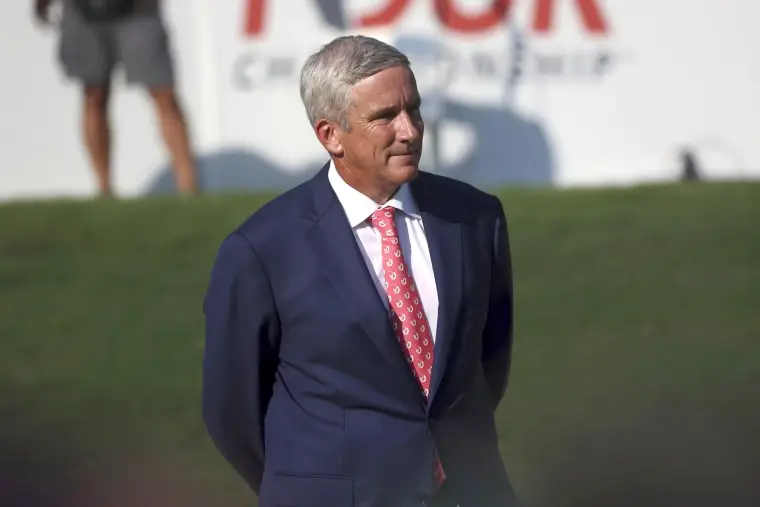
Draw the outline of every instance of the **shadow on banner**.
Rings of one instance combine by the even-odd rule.
[[[543,128],[540,124],[525,119],[506,106],[490,107],[447,101],[445,105],[445,115],[440,125],[445,125],[447,120],[452,120],[471,129],[474,137],[473,145],[461,161],[451,164],[443,163],[436,169],[437,173],[455,178],[480,187],[488,187],[512,185],[551,185],[554,175],[554,163],[550,143]],[[197,162],[200,182],[205,191],[213,193],[241,190],[285,190],[311,178],[328,159],[327,155],[313,164],[295,169],[282,166],[275,161],[258,154],[253,149],[239,148],[230,148],[199,157]],[[157,178],[149,185],[148,194],[157,195],[172,193],[176,191],[170,165],[163,165],[159,169]]]
[[[451,99],[447,89],[454,77],[453,57],[444,43],[429,35],[401,34],[393,44],[408,56],[412,64],[423,101],[422,113],[426,126],[422,167],[464,181],[479,187],[494,187],[512,185],[551,185],[555,176],[555,166],[551,143],[544,128],[538,121],[530,119],[514,110],[511,100],[521,79],[520,65],[522,46],[519,29],[511,30],[513,37],[508,40],[504,55],[514,63],[502,78],[503,99],[490,104],[473,104]],[[287,168],[247,147],[236,147],[201,156],[198,161],[199,178],[206,192],[234,191],[240,189],[273,190],[286,190],[310,178],[328,159],[327,155],[305,167]],[[454,162],[450,156],[444,156],[443,144],[452,140],[445,132],[451,126],[459,127],[470,134],[472,143],[465,153]],[[159,167],[157,179],[149,186],[148,194],[163,194],[175,191],[170,166]]]

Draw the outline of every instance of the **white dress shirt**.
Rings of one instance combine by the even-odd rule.
[[[382,300],[387,307],[387,295],[383,286],[384,268],[382,261],[381,240],[380,234],[371,224],[369,220],[373,212],[379,208],[392,207],[400,211],[395,214],[395,221],[404,258],[418,288],[422,305],[427,318],[432,337],[435,342],[437,327],[439,306],[437,288],[428,245],[422,219],[408,185],[403,185],[385,205],[380,205],[345,182],[331,163],[328,173],[328,179],[344,210],[371,275]]]

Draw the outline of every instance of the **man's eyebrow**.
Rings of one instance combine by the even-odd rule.
[[[383,105],[371,110],[369,113],[369,117],[378,117],[383,116],[390,113],[396,112],[397,107],[393,105]]]
[[[383,106],[379,106],[375,109],[371,110],[367,115],[374,118],[381,117],[387,114],[396,112],[398,108],[394,105],[385,105]],[[420,107],[422,101],[420,96],[418,96],[409,102],[408,106],[416,108]]]

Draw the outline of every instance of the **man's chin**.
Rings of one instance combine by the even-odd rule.
[[[409,182],[416,178],[419,172],[419,168],[417,163],[409,163],[407,164],[402,164],[396,165],[391,168],[391,172],[394,176],[397,181],[401,184]]]
[[[404,155],[402,156],[391,157],[389,167],[392,173],[399,175],[399,176],[403,174],[407,176],[411,179],[415,177],[419,170],[419,158],[415,156]]]

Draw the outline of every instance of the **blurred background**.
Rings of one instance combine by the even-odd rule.
[[[426,129],[423,169],[464,180],[499,195],[509,216],[516,292],[515,350],[511,386],[498,414],[503,456],[526,506],[760,506],[760,60],[759,3],[754,0],[273,0],[134,0],[135,13],[72,27],[73,0],[52,3],[46,17],[34,16],[40,2],[17,0],[0,4],[0,141],[4,158],[0,179],[0,506],[255,505],[255,499],[213,448],[200,417],[200,367],[203,348],[202,298],[221,238],[271,197],[311,177],[327,158],[310,130],[298,93],[298,74],[306,56],[337,35],[360,32],[396,45],[410,56],[423,98]],[[83,88],[71,69],[90,70],[127,58],[145,83],[154,83],[170,61],[174,79],[146,89],[117,64],[107,86]],[[107,193],[96,175],[99,164],[111,174]]]

